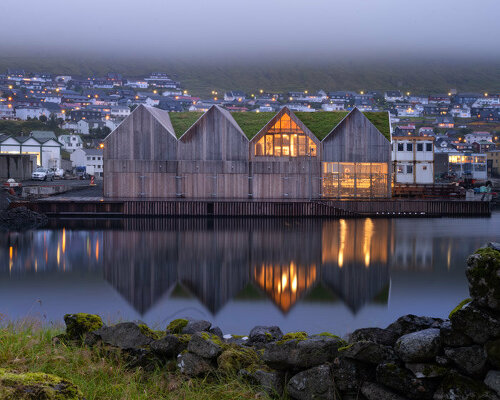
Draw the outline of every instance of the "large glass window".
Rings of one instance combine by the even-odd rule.
[[[255,156],[293,157],[317,156],[317,147],[313,140],[309,138],[291,118],[288,114],[284,114],[255,145]]]
[[[332,197],[343,198],[356,197],[360,198],[383,197],[387,197],[389,193],[388,180],[388,163],[353,163],[331,162],[323,162],[323,167],[322,188],[324,197]]]

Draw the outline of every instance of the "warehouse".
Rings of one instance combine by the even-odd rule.
[[[390,127],[388,113],[362,113],[356,108],[350,112],[293,112],[285,106],[278,113],[230,112],[218,106],[212,106],[206,113],[188,112],[171,113],[141,104],[104,141],[104,195],[109,198],[174,198],[197,199],[303,199],[334,198],[386,198],[391,196],[391,160]]]

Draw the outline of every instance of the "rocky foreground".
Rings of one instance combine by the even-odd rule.
[[[327,332],[311,335],[301,332],[283,334],[279,327],[256,326],[247,337],[227,335],[207,321],[180,319],[172,321],[164,331],[155,331],[140,323],[127,322],[109,326],[104,325],[99,315],[73,314],[65,316],[66,332],[54,338],[54,345],[86,346],[106,357],[123,357],[131,369],[141,368],[147,370],[158,368],[179,372],[187,379],[198,377],[217,380],[243,379],[258,387],[272,397],[302,400],[317,399],[401,400],[408,399],[461,400],[500,400],[500,244],[490,243],[469,257],[466,274],[469,281],[471,298],[464,301],[451,312],[448,320],[410,315],[403,316],[386,328],[368,328],[356,330],[345,340]],[[32,397],[20,374],[17,384],[14,373],[0,369],[0,394],[15,389],[19,399],[43,399],[52,397]],[[38,390],[54,391],[61,387],[58,399],[83,399],[83,395],[68,382],[51,376],[46,386],[40,377],[37,382]]]

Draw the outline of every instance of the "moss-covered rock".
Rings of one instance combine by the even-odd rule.
[[[450,319],[453,315],[453,314],[462,309],[465,305],[469,304],[472,300],[471,298],[467,298],[463,300],[449,313],[449,317]]]
[[[260,364],[260,359],[259,354],[254,349],[235,345],[231,345],[230,347],[223,351],[221,355],[217,359],[218,369],[227,374],[237,374],[242,369],[247,369],[251,372],[257,370]]]
[[[18,373],[14,371],[10,371],[0,368],[0,399],[5,400],[84,400],[84,397],[77,387],[70,382],[56,376],[43,373]]]
[[[151,338],[155,340],[158,340],[166,336],[166,332],[157,330],[153,330],[150,328],[145,324],[138,324],[138,326],[142,334]]]
[[[86,333],[94,332],[104,326],[104,325],[100,316],[92,314],[80,313],[74,314],[65,314],[64,319],[66,326],[66,338],[68,339],[75,340],[82,339]]]
[[[290,341],[294,340],[295,341],[300,341],[307,340],[308,336],[306,332],[300,331],[302,332],[291,332],[284,335],[283,336],[277,343],[278,344],[283,344]]]
[[[167,329],[168,332],[174,334],[181,334],[183,329],[186,327],[189,321],[186,319],[175,319],[168,324]]]
[[[488,388],[482,381],[477,381],[465,376],[451,372],[442,381],[434,396],[435,399],[450,400],[460,399],[461,400],[497,400],[498,398],[495,393]]]
[[[222,352],[225,346],[225,345],[219,337],[213,334],[206,332],[200,332],[193,334],[188,345],[188,351],[195,354],[200,357],[207,359],[214,359],[218,357]]]
[[[466,275],[469,281],[469,289],[471,297],[481,306],[490,308],[496,310],[500,310],[500,252],[491,247],[485,247],[478,250],[468,258],[467,262],[468,266],[466,270]]]

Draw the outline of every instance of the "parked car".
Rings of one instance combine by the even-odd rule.
[[[65,175],[65,173],[64,169],[60,168],[51,168],[51,170],[54,174],[54,177],[58,179],[63,179]]]
[[[42,167],[38,167],[32,174],[32,179],[35,180],[42,180],[40,181],[53,180],[54,178],[54,172],[51,170]]]

